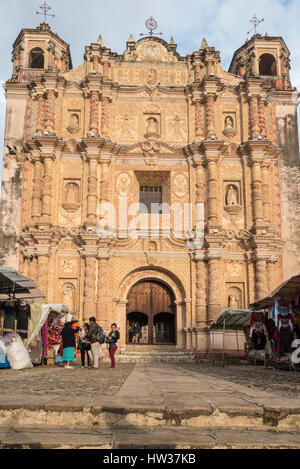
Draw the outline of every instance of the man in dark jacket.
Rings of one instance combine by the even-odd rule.
[[[89,320],[90,327],[87,335],[87,339],[88,339],[91,345],[91,349],[93,357],[93,368],[90,369],[98,369],[99,355],[101,355],[101,348],[100,344],[96,338],[99,331],[100,326],[96,323],[96,318],[94,317],[90,317]]]

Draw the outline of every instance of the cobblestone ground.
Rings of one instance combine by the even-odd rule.
[[[134,365],[130,363],[117,366],[114,370],[109,368],[110,363],[99,363],[99,370],[93,370],[86,368],[81,368],[80,365],[75,363],[73,369],[64,369],[63,365],[58,364],[54,366],[35,366],[30,369],[20,370],[0,369],[0,394],[28,394],[43,395],[52,394],[65,396],[67,394],[71,396],[82,395],[91,396],[96,392],[100,392],[104,395],[113,395],[117,393],[133,369]]]
[[[281,370],[270,367],[243,365],[236,365],[214,366],[203,363],[186,363],[178,365],[183,367],[187,370],[196,371],[201,374],[230,381],[231,382],[251,388],[257,389],[280,395],[283,397],[293,397],[300,396],[300,371],[295,371]]]

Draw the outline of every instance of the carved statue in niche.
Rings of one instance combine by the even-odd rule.
[[[66,185],[66,202],[69,203],[78,203],[79,201],[79,188],[77,184],[72,182]]]
[[[152,251],[157,251],[157,243],[154,241],[149,241],[148,248],[148,250],[154,252]]]
[[[62,303],[69,308],[70,313],[71,312],[74,310],[75,302],[74,304],[75,298],[75,288],[73,284],[71,283],[66,283],[62,285]]]
[[[234,126],[234,118],[229,115],[228,114],[225,118],[224,125],[225,127],[223,132],[227,137],[231,137],[235,136],[237,132]]]
[[[237,189],[234,185],[230,185],[227,190],[226,197],[226,205],[228,206],[235,205],[239,205],[238,197],[238,193]]]
[[[66,185],[65,190],[65,200],[63,204],[63,208],[68,211],[76,211],[80,206],[80,201],[79,186],[75,182],[71,182]]]
[[[231,128],[235,127],[233,125],[233,120],[231,116],[227,116],[225,119],[225,129],[227,128]]]
[[[228,305],[230,309],[239,309],[240,307],[237,295],[233,294],[230,294],[228,298]]]
[[[160,137],[158,120],[154,117],[149,117],[146,122],[147,128],[147,130],[145,136],[146,138],[153,137]]]
[[[123,173],[119,175],[117,182],[117,190],[119,194],[127,194],[129,191],[131,183],[131,180],[128,174],[127,173]]]
[[[70,123],[67,129],[69,133],[74,134],[78,132],[80,128],[79,125],[80,121],[79,116],[77,113],[72,113],[70,117]]]

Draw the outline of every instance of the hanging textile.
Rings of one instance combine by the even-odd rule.
[[[3,307],[4,311],[3,331],[3,335],[10,333],[15,331],[16,308],[16,305],[14,301],[7,301],[9,302],[5,302]]]
[[[18,303],[17,306],[17,313],[16,311],[17,317],[17,327],[16,332],[20,335],[22,339],[26,339],[28,336],[28,324],[30,316],[30,307],[27,303],[23,304]]]
[[[44,324],[41,331],[42,341],[42,358],[46,358],[47,356],[48,351],[50,348],[50,346],[48,340],[48,319],[47,319]]]

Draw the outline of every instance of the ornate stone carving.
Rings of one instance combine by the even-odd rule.
[[[207,128],[206,130],[207,136],[208,138],[215,135],[215,121],[214,104],[215,98],[214,94],[208,94],[206,97],[206,124]]]
[[[130,116],[127,114],[123,114],[125,115],[119,116],[116,119],[116,126],[115,135],[117,139],[122,140],[136,140],[137,138],[137,120],[136,116]]]
[[[103,97],[102,99],[102,103],[101,122],[101,136],[106,137],[108,137],[109,123],[109,105],[110,99],[107,97]]]
[[[89,128],[90,134],[94,135],[98,135],[99,123],[99,94],[96,90],[91,92],[90,103],[90,124]]]
[[[256,297],[256,301],[265,297],[268,293],[267,267],[267,263],[266,259],[257,259],[255,263],[255,275]]]
[[[258,108],[258,115],[259,123],[260,135],[265,138],[267,137],[266,125],[265,116],[265,100],[262,98],[259,99]]]
[[[128,174],[127,173],[123,173],[119,175],[117,182],[117,190],[119,194],[128,194],[131,184],[131,180]]]
[[[185,196],[187,189],[187,181],[184,175],[183,174],[179,174],[175,176],[173,184],[174,184],[174,187],[175,195],[180,198]]]
[[[249,106],[249,121],[250,127],[249,132],[250,130],[250,136],[252,139],[256,139],[259,135],[259,124],[258,103],[258,96],[254,95],[250,97]]]
[[[45,106],[45,132],[47,133],[54,134],[55,124],[55,102],[56,100],[54,91],[50,90],[51,91],[47,91],[47,98]]]
[[[233,118],[229,115],[227,115],[224,122],[224,127],[223,134],[228,137],[233,137],[237,134],[237,130],[235,129],[234,124]]]
[[[170,140],[184,140],[186,137],[187,132],[186,127],[186,120],[177,115],[174,117],[168,117],[167,120],[168,133],[167,136]]]
[[[204,111],[202,103],[200,100],[197,100],[195,104],[195,139],[197,140],[204,136]]]

